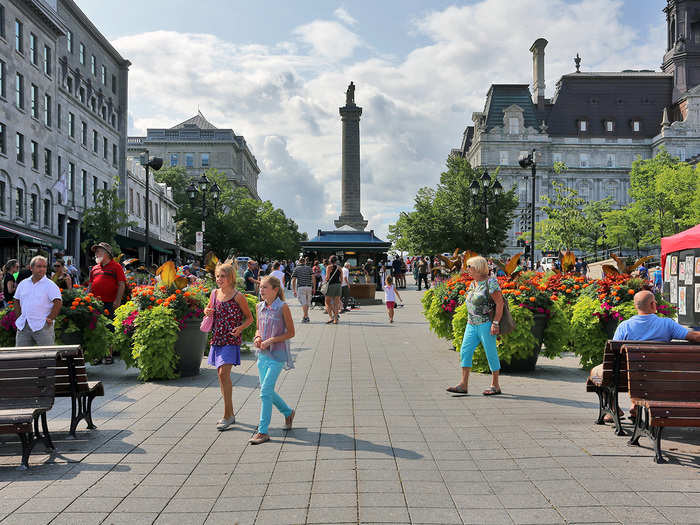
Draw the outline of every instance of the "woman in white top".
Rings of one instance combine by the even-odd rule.
[[[342,268],[341,295],[342,308],[341,313],[348,311],[347,304],[348,306],[348,300],[350,296],[349,284],[350,272],[350,263],[346,262]]]
[[[276,261],[273,265],[273,271],[269,274],[272,276],[276,277],[280,282],[283,289],[285,286],[285,275],[283,270],[281,270],[281,265],[280,263]]]

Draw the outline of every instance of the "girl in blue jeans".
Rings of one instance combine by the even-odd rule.
[[[291,429],[295,411],[289,407],[275,390],[276,381],[283,369],[290,369],[294,367],[289,346],[289,340],[295,336],[294,325],[289,307],[284,301],[284,294],[280,280],[273,276],[266,276],[260,282],[260,294],[263,300],[257,307],[257,329],[254,342],[258,359],[257,363],[260,380],[261,413],[259,425],[257,431],[248,442],[254,445],[269,441],[268,427],[270,422],[273,404],[285,417],[285,430]]]
[[[465,302],[467,304],[468,320],[464,335],[460,353],[462,372],[462,380],[457,386],[447,388],[448,392],[463,394],[467,394],[469,375],[472,365],[473,354],[480,342],[483,346],[492,374],[491,386],[483,391],[483,395],[496,395],[501,394],[499,379],[500,364],[496,342],[500,330],[499,323],[503,313],[504,301],[497,279],[493,277],[489,278],[489,272],[488,263],[485,258],[479,256],[468,259],[466,269],[473,280],[468,290]],[[493,322],[490,316],[493,310]]]

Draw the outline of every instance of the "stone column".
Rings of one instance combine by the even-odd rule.
[[[354,104],[354,88],[353,96],[348,98],[345,106],[339,108],[342,122],[342,201],[341,214],[338,219],[334,221],[336,228],[347,225],[359,230],[364,230],[368,223],[363,217],[361,212],[360,173],[360,143],[359,124],[362,108]]]

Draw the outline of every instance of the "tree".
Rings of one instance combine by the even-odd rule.
[[[578,192],[557,181],[553,181],[554,197],[543,196],[542,200],[547,204],[542,208],[549,218],[536,224],[538,247],[545,250],[559,250],[564,249],[571,250],[583,247],[581,237],[585,234],[586,218],[583,212],[583,208],[586,204],[586,200],[578,196]]]
[[[610,211],[604,214],[603,220],[606,225],[606,233],[611,246],[616,246],[627,249],[636,249],[638,258],[641,256],[640,247],[652,245],[657,243],[656,234],[653,229],[653,219],[641,203],[636,202],[623,209]]]
[[[95,243],[104,242],[110,243],[117,253],[121,251],[115,237],[119,231],[135,224],[133,221],[129,221],[126,206],[125,200],[119,198],[118,191],[119,180],[115,178],[112,188],[96,190],[94,206],[86,210],[82,218],[83,241],[80,245],[85,252]]]
[[[475,250],[483,254],[499,253],[504,249],[508,231],[513,221],[513,213],[518,203],[513,189],[496,196],[491,190],[487,190],[487,196],[491,203],[488,207],[489,231],[485,231],[483,214],[480,209],[480,203],[473,203],[469,186],[473,181],[481,178],[483,172],[473,170],[466,159],[450,156],[447,161],[447,170],[441,174],[440,182],[436,188],[421,188],[416,195],[412,212],[401,215],[396,224],[390,226],[390,233],[395,244],[399,238],[404,248],[413,253],[431,253],[452,252],[455,248]]]

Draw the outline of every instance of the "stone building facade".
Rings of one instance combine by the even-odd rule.
[[[118,179],[123,190],[126,180],[125,160],[127,117],[127,84],[129,63],[109,43],[72,0],[9,0],[0,2],[0,104],[3,108],[0,117],[0,260],[12,257],[28,258],[40,248],[61,249],[80,262],[81,216],[93,204],[96,190],[109,187]]]
[[[191,177],[198,178],[211,167],[223,173],[232,184],[247,189],[251,197],[259,199],[257,187],[260,170],[256,160],[243,136],[235,134],[232,129],[220,129],[211,124],[200,111],[195,116],[171,128],[147,129],[146,137],[128,137],[128,153],[135,156],[147,149],[150,156],[162,157],[165,166],[183,166]]]
[[[450,153],[466,158],[473,167],[483,167],[493,173],[497,168],[504,188],[515,188],[520,204],[516,219],[508,237],[507,253],[518,253],[517,236],[521,229],[520,217],[532,203],[531,182],[522,178],[530,172],[519,167],[518,158],[535,150],[537,163],[536,220],[547,218],[541,210],[542,197],[553,192],[552,182],[558,181],[578,190],[581,197],[591,201],[611,197],[619,208],[629,204],[629,171],[634,160],[652,158],[663,148],[682,160],[700,154],[700,59],[700,0],[668,0],[666,10],[669,37],[661,71],[580,72],[580,58],[575,59],[576,71],[562,76],[557,83],[553,98],[545,98],[545,39],[541,38],[532,44],[533,76],[531,84],[494,84],[489,88],[484,109],[471,115],[473,123],[464,130],[461,146]],[[568,168],[561,176],[554,173],[553,165],[558,162],[564,162]]]

